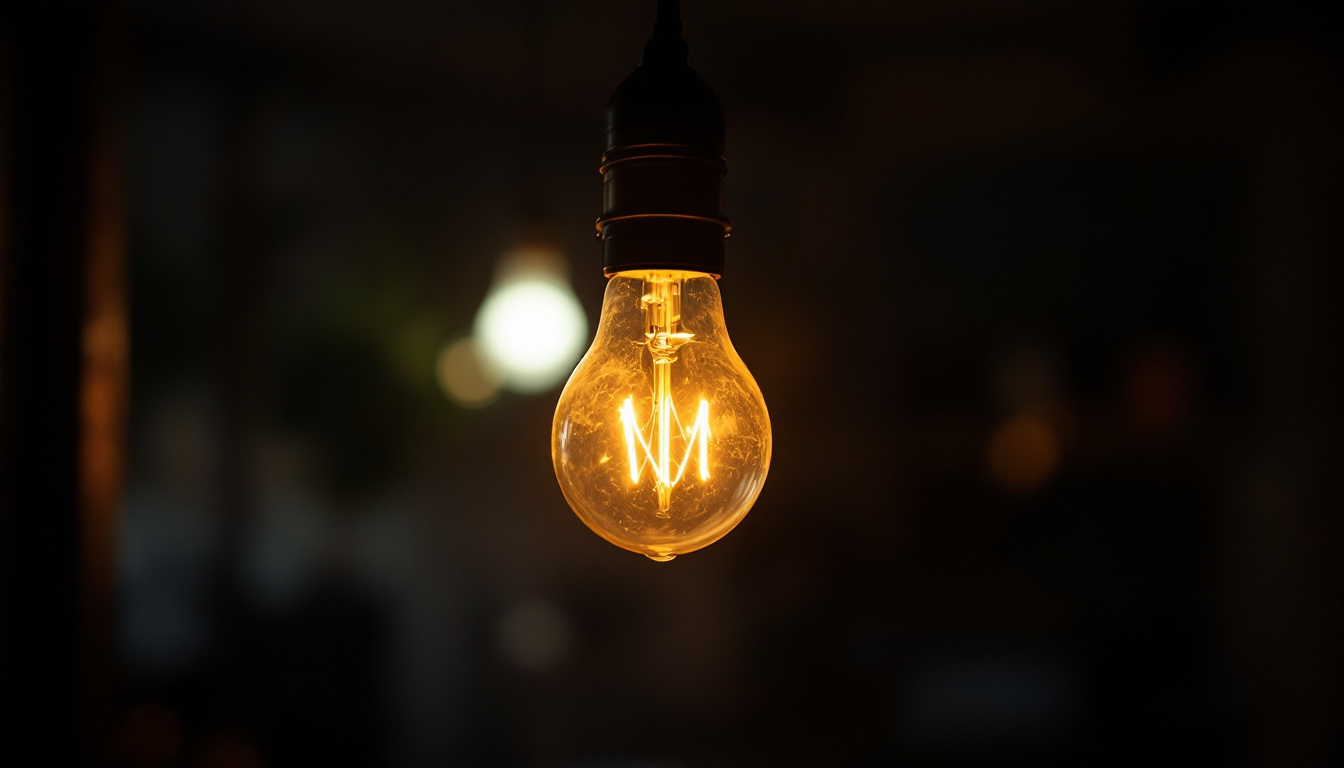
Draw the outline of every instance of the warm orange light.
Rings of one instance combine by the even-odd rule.
[[[644,466],[651,464],[660,499],[660,511],[666,513],[670,504],[670,489],[680,482],[695,446],[699,445],[699,472],[701,481],[710,479],[707,452],[707,445],[710,432],[707,401],[701,399],[696,418],[688,435],[677,414],[670,395],[656,400],[655,414],[644,428],[640,426],[634,414],[633,398],[627,398],[620,411],[628,454],[628,463],[632,485],[638,483]],[[685,452],[676,468],[676,476],[672,476],[671,443],[674,436],[685,445]],[[644,431],[653,431],[654,440],[646,440]],[[643,461],[637,455],[636,446],[643,448]],[[657,446],[657,458],[650,446],[650,441]]]
[[[1055,432],[1041,419],[1028,416],[1021,416],[1005,422],[993,435],[989,444],[987,457],[990,473],[1002,488],[1014,492],[1022,493],[1034,490],[1041,486],[1055,470],[1059,460],[1059,445]]]
[[[662,562],[708,545],[726,534],[746,515],[760,492],[768,470],[771,445],[770,421],[759,388],[729,342],[716,281],[708,275],[694,272],[642,271],[619,273],[609,281],[597,337],[562,392],[553,425],[552,450],[556,473],[568,503],[589,527],[612,543]]]

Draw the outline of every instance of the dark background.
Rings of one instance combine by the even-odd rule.
[[[1344,758],[1341,367],[1342,133],[1340,4],[1300,2],[685,2],[690,62],[716,88],[727,114],[729,265],[721,284],[732,339],[764,391],[775,430],[772,473],[752,514],[721,543],[661,565],[603,543],[570,513],[552,476],[547,438],[557,390],[465,411],[446,398],[433,377],[437,350],[469,330],[499,257],[540,221],[569,261],[574,288],[595,323],[604,283],[594,233],[605,100],[636,63],[654,16],[651,2],[167,2],[132,0],[13,9],[4,16],[4,384],[4,651],[13,755],[45,748],[52,760],[133,766],[1339,765]]]

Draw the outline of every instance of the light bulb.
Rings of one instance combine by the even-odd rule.
[[[609,542],[661,562],[703,548],[730,532],[750,510],[765,482],[771,455],[771,427],[761,392],[728,338],[717,281],[723,271],[730,224],[723,214],[724,116],[714,92],[687,64],[675,2],[659,2],[658,19],[640,65],[617,89],[606,108],[606,149],[602,161],[604,211],[596,224],[603,247],[603,272],[609,279],[596,338],[561,393],[552,428],[552,459],[564,497],[583,523]]]
[[[749,512],[766,479],[771,453],[771,431],[766,405],[757,384],[733,348],[726,329],[717,281],[701,272],[654,270],[619,272],[609,279],[596,338],[561,393],[553,424],[552,453],[555,471],[566,500],[585,525],[611,543],[662,562],[706,546],[728,533]]]

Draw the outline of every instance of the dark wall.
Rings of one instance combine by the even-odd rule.
[[[468,332],[499,256],[540,220],[569,261],[574,289],[595,321],[604,283],[591,223],[599,212],[602,107],[635,62],[653,19],[653,3],[159,3],[128,3],[124,111],[132,374],[127,483],[118,538],[116,761],[126,765],[1324,765],[1342,760],[1341,575],[1341,60],[1338,6],[1324,3],[683,3],[691,63],[716,88],[727,113],[729,264],[721,284],[732,339],[764,391],[775,431],[771,477],[748,519],[718,545],[661,565],[602,543],[567,510],[548,463],[548,431],[557,391],[463,410],[437,388],[433,363],[442,344]]]

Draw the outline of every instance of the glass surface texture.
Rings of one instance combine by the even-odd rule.
[[[747,514],[765,482],[771,454],[771,432],[767,410],[759,388],[728,339],[717,281],[704,273],[660,271],[621,272],[609,280],[595,341],[571,376],[559,400],[552,429],[552,454],[555,471],[566,500],[586,525],[613,544],[661,561],[705,547],[725,535]]]

